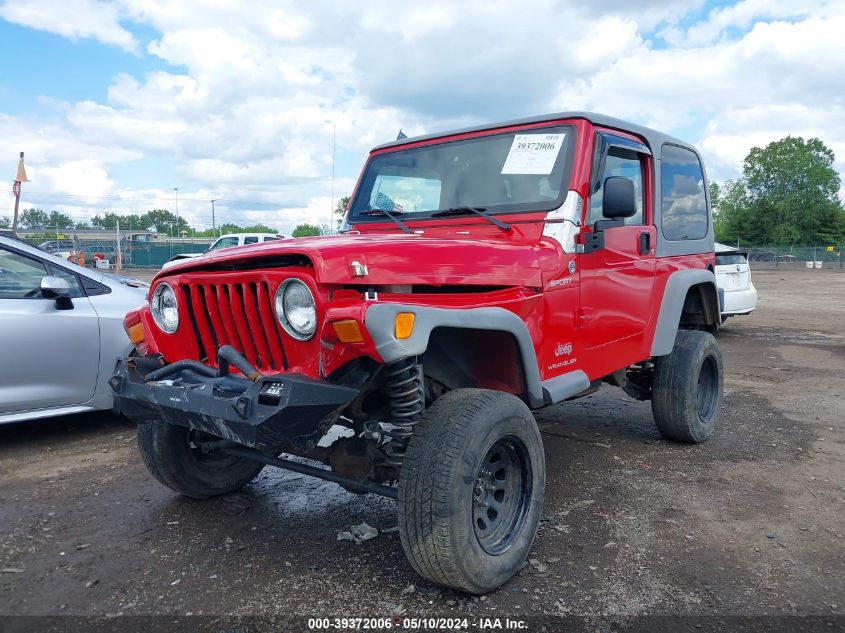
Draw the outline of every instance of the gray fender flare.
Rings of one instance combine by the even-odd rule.
[[[713,296],[717,300],[716,310],[719,312],[717,283],[714,273],[706,269],[686,269],[673,272],[667,281],[664,291],[651,349],[651,356],[660,356],[670,354],[673,348],[687,292],[693,286],[701,284],[710,284],[713,289]]]
[[[544,390],[545,383],[541,381],[533,342],[524,321],[514,313],[499,307],[488,307],[464,309],[448,309],[389,303],[374,303],[368,309],[365,316],[365,325],[376,346],[379,355],[387,363],[411,356],[422,355],[427,349],[431,331],[438,327],[452,327],[468,329],[504,331],[512,334],[518,346],[522,362],[530,406],[537,409],[547,402]],[[399,340],[394,337],[395,316],[402,311],[415,313],[415,322],[412,334],[408,339]]]

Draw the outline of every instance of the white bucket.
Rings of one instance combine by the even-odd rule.
[[[809,269],[813,269],[814,265],[814,262],[812,261],[807,261],[806,263],[806,267]]]
[[[822,269],[823,262],[821,261],[815,261],[814,263],[814,267],[817,269]]]

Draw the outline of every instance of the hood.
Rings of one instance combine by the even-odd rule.
[[[542,286],[539,258],[540,244],[518,240],[428,237],[418,234],[347,234],[282,240],[218,250],[200,258],[176,262],[159,276],[196,270],[229,269],[248,263],[253,267],[264,262],[270,267],[274,260],[292,256],[304,256],[312,262],[319,283],[373,285],[402,284],[444,285],[448,284],[522,286]],[[354,276],[352,266],[353,261],[366,265],[367,276]]]

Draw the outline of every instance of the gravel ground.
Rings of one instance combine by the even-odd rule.
[[[151,479],[140,461],[131,424],[104,413],[0,427],[0,615],[49,615],[162,614],[356,616],[412,615],[511,616],[563,615],[627,617],[658,614],[824,616],[834,629],[845,626],[844,463],[845,329],[845,274],[823,271],[761,271],[754,274],[761,302],[753,316],[731,319],[720,335],[727,370],[724,414],[713,438],[703,445],[687,446],[662,442],[654,427],[649,404],[633,401],[620,390],[606,387],[592,396],[538,413],[547,455],[548,479],[545,516],[529,563],[510,583],[481,600],[432,586],[415,575],[401,553],[393,501],[349,494],[332,484],[269,468],[239,494],[203,503],[180,498]],[[335,540],[338,532],[362,521],[385,531],[363,544]]]

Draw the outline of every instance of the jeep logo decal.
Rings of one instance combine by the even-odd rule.
[[[571,342],[565,343],[567,344],[558,343],[554,353],[556,357],[567,356],[571,354],[573,349]]]

